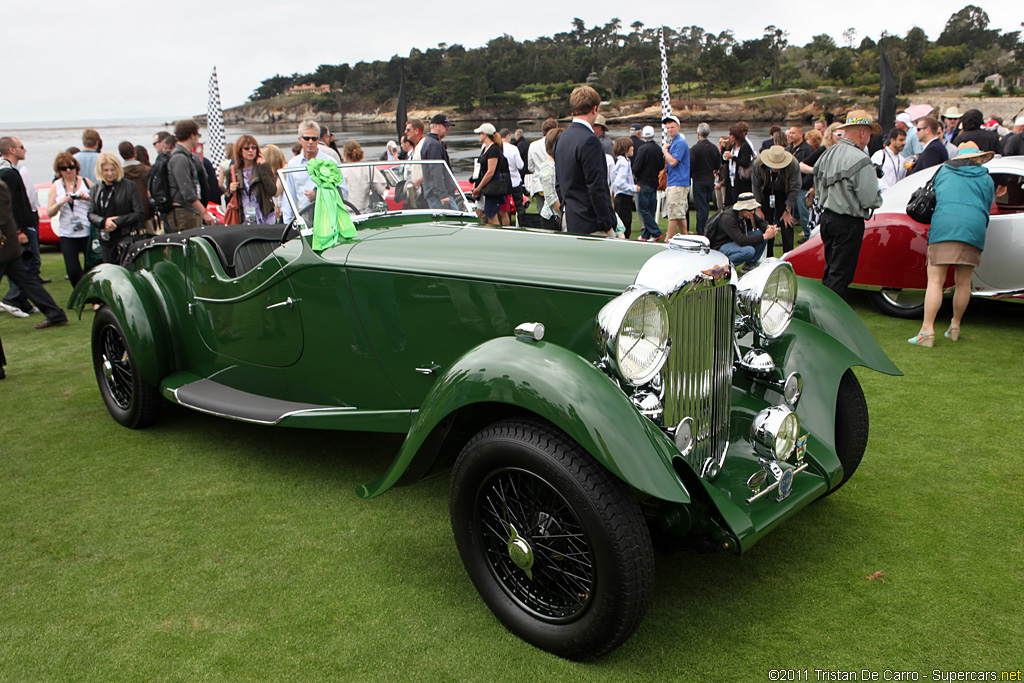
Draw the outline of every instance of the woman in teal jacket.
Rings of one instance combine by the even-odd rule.
[[[960,144],[958,154],[935,173],[934,180],[936,205],[928,232],[927,269],[927,286],[924,305],[924,318],[919,333],[907,341],[912,344],[929,347],[934,345],[934,322],[942,302],[944,281],[950,265],[954,266],[955,291],[953,298],[953,318],[944,336],[957,342],[962,317],[970,298],[972,272],[980,263],[991,206],[995,195],[994,183],[987,170],[981,165],[992,158],[993,152],[981,152],[973,142]]]

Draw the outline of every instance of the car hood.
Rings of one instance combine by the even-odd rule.
[[[536,233],[514,229],[478,228],[454,224],[434,223],[360,232],[360,241],[347,250],[346,267],[416,273],[468,279],[617,294],[633,284],[640,269],[653,256],[665,250],[664,246],[577,235]]]

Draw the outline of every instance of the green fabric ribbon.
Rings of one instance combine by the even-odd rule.
[[[341,237],[351,239],[356,237],[357,233],[349,213],[343,202],[338,186],[343,180],[342,172],[335,162],[329,159],[316,158],[308,162],[307,169],[309,176],[318,187],[313,224],[313,239],[312,246],[315,251],[322,251],[338,243]]]

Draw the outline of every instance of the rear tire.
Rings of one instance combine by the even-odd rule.
[[[919,319],[923,316],[924,306],[924,292],[916,290],[885,289],[869,292],[868,297],[871,304],[881,313],[894,317],[905,319]]]
[[[647,611],[653,584],[654,568],[652,544],[642,511],[629,489],[564,434],[544,423],[529,421],[503,421],[480,432],[464,448],[454,468],[450,488],[450,516],[456,543],[465,567],[478,592],[497,618],[514,634],[540,648],[571,660],[595,659],[619,646],[635,631]]]
[[[95,314],[92,332],[92,353],[95,372],[101,395],[109,412],[117,422],[131,429],[140,429],[152,425],[159,416],[161,397],[157,389],[143,380],[138,373],[134,357],[116,315],[106,306],[102,306]]]

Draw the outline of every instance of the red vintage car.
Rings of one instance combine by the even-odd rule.
[[[39,225],[38,237],[41,244],[47,244],[54,245],[59,244],[59,238],[54,231],[51,220],[46,211],[48,200],[49,191],[52,183],[47,182],[45,183],[38,183],[34,186],[37,193]]]
[[[881,313],[903,318],[914,318],[922,316],[926,274],[927,226],[906,216],[906,206],[913,191],[927,182],[939,168],[933,167],[909,176],[883,193],[883,204],[867,222],[859,260],[852,287],[871,290],[868,298]],[[996,157],[985,165],[998,184],[1007,184],[1009,190],[993,204],[981,264],[974,272],[972,280],[973,296],[1024,301],[1024,156]],[[798,275],[818,279],[822,277],[824,266],[822,241],[818,235],[783,257],[792,264]],[[945,284],[948,289],[954,285],[951,268]]]

